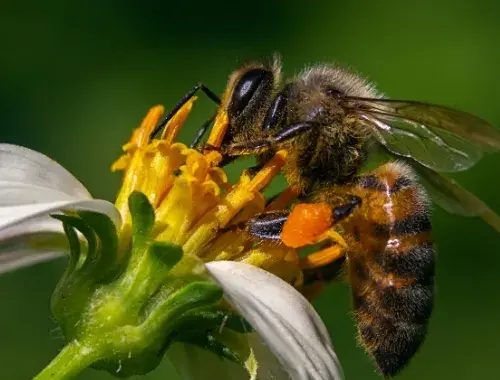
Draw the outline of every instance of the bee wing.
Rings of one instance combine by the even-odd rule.
[[[484,151],[500,151],[500,131],[489,123],[471,114],[442,106],[419,102],[382,99],[348,98],[358,103],[355,110],[374,127],[375,136],[388,150],[397,155],[412,158],[424,166],[439,172],[454,172],[466,170],[476,164],[481,158]]]
[[[422,184],[426,187],[434,202],[448,212],[466,216],[474,216],[482,218],[484,220],[497,231],[500,232],[500,216],[488,207],[485,203],[472,193],[462,187],[453,180],[445,177],[440,174],[413,161],[412,165],[419,175]]]
[[[484,220],[497,231],[500,232],[500,217],[475,195],[467,190],[451,179],[447,178],[433,170],[426,167],[414,159],[398,157],[381,144],[372,145],[372,150],[370,155],[372,163],[368,163],[363,171],[369,171],[382,164],[395,159],[402,160],[413,167],[419,178],[419,182],[425,187],[433,202],[447,212],[453,214],[469,217],[479,217]]]

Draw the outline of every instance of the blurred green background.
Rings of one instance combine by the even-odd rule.
[[[2,2],[0,14],[0,141],[21,144],[42,152],[57,160],[83,181],[96,197],[113,199],[121,177],[108,171],[109,166],[120,153],[120,148],[149,107],[158,103],[171,107],[195,82],[202,81],[218,92],[222,92],[229,74],[242,59],[266,57],[277,50],[283,55],[285,74],[292,75],[309,63],[336,60],[355,68],[375,82],[382,91],[394,98],[410,98],[448,105],[474,113],[500,127],[500,3],[492,1],[372,1],[368,0],[291,2],[287,1],[218,2],[188,1],[137,2],[126,0],[71,2],[56,0],[46,2],[6,0]],[[500,265],[500,236],[482,221],[451,216],[436,208],[434,215],[435,235],[439,247],[436,308],[425,345],[398,379],[500,379],[500,298],[497,293]],[[57,353],[63,342],[49,311],[49,297],[64,267],[63,262],[53,262],[0,277],[0,379],[27,379],[34,375]],[[378,379],[369,358],[355,344],[348,285],[334,285],[315,304],[328,326],[348,379]],[[485,158],[474,170],[455,176],[461,183],[484,199],[495,210],[500,213],[500,199],[498,195],[500,158],[499,154]],[[185,140],[192,138],[196,128],[215,107],[201,96],[188,127],[181,134]],[[166,362],[146,378],[152,379],[178,379]],[[80,379],[108,379],[109,375],[88,369]]]

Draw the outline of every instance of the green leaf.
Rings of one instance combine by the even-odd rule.
[[[135,191],[130,194],[128,201],[132,220],[132,235],[134,243],[140,245],[146,242],[154,226],[155,218],[154,210],[147,197],[142,192]]]

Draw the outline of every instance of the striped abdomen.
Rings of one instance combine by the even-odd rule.
[[[401,370],[416,352],[425,338],[429,318],[433,309],[434,286],[434,257],[435,253],[430,234],[431,226],[428,215],[429,203],[423,189],[417,182],[411,170],[403,164],[390,163],[365,176],[360,177],[350,192],[361,197],[363,201],[361,209],[349,222],[345,227],[349,238],[348,267],[360,340],[374,359],[384,376],[392,376]]]

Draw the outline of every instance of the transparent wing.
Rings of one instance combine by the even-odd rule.
[[[454,172],[467,170],[481,159],[483,152],[500,150],[500,131],[489,123],[471,114],[446,107],[419,102],[384,99],[352,98],[347,99],[354,101],[353,110],[358,113],[374,127],[374,135],[388,150],[397,155],[412,158],[424,166],[439,172]]]
[[[472,193],[462,187],[452,179],[449,179],[434,171],[420,165],[414,162],[413,166],[419,175],[420,181],[426,188],[431,196],[434,202],[447,211],[451,213],[467,216],[475,216],[483,219],[498,232],[500,232],[500,216],[488,207],[485,203]]]
[[[458,215],[481,218],[485,221],[497,231],[500,232],[500,217],[492,210],[483,201],[451,179],[445,177],[431,169],[427,168],[411,158],[398,157],[381,144],[376,144],[371,149],[369,163],[365,166],[364,171],[369,171],[387,162],[396,160],[401,160],[412,166],[419,178],[419,182],[425,187],[433,202],[447,212]]]
[[[497,231],[500,232],[500,217],[481,200],[476,196],[462,187],[453,180],[445,177],[433,170],[421,165],[420,163],[410,158],[395,157],[394,153],[389,151],[384,147],[379,145],[373,147],[370,153],[370,161],[374,163],[373,166],[378,166],[389,161],[396,159],[402,160],[413,167],[419,177],[419,182],[425,187],[433,202],[444,210],[450,213],[470,217],[479,217],[484,220]],[[372,164],[366,166],[365,170],[373,170]]]

